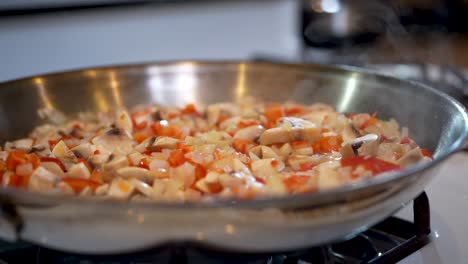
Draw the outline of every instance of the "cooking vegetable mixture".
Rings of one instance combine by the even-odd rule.
[[[83,113],[75,120],[39,126],[26,138],[6,143],[0,154],[0,172],[2,185],[42,192],[129,199],[185,201],[196,201],[220,198],[251,199],[257,197],[276,196],[325,190],[376,176],[381,173],[396,170],[423,161],[431,160],[431,154],[408,137],[406,128],[401,129],[395,120],[385,121],[377,119],[376,113],[338,113],[330,106],[318,103],[310,105],[290,103],[278,104],[262,103],[251,98],[241,103],[217,103],[205,107],[189,104],[182,108],[158,105],[139,106],[128,113],[124,108],[114,112],[92,114]],[[43,115],[61,117],[59,112],[41,111]]]

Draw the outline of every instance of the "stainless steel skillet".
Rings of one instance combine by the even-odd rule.
[[[394,117],[399,123],[410,128],[410,134],[419,144],[435,153],[435,160],[428,164],[415,166],[402,172],[385,174],[367,181],[333,190],[283,198],[236,202],[224,201],[207,204],[133,203],[45,195],[4,188],[0,188],[0,196],[6,210],[0,224],[0,237],[13,239],[20,238],[57,249],[85,253],[106,253],[127,252],[175,241],[193,241],[223,249],[250,252],[261,252],[302,248],[351,236],[391,214],[420,193],[437,170],[437,165],[451,154],[461,148],[468,133],[468,117],[463,107],[453,99],[435,90],[418,84],[378,75],[356,69],[344,69],[315,65],[279,64],[236,62],[171,62],[165,63],[121,66],[91,69],[33,77],[0,84],[0,140],[22,137],[41,121],[35,112],[42,107],[53,108],[72,115],[82,111],[105,111],[121,105],[129,106],[152,102],[181,105],[191,102],[206,104],[215,102],[243,100],[246,96],[254,96],[270,101],[292,100],[304,103],[321,102],[330,104],[344,112],[378,112],[381,118]]]

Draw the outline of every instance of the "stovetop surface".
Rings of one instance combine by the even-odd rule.
[[[468,152],[461,152],[454,155],[442,164],[439,172],[429,184],[425,190],[429,197],[431,209],[431,222],[432,238],[431,242],[420,250],[399,262],[399,264],[443,264],[447,263],[462,264],[468,264],[468,182],[466,173],[468,170]],[[410,207],[406,207],[395,215],[404,219],[413,219],[412,211]]]
[[[168,263],[172,264],[195,263],[260,264],[325,263],[333,264],[344,263],[395,263],[394,259],[388,260],[388,252],[402,246],[407,241],[417,235],[416,227],[412,222],[393,217],[391,217],[368,230],[347,241],[290,253],[253,255],[228,254],[189,247],[185,245],[176,245],[158,250],[150,250],[133,254],[106,256],[96,256],[72,254],[39,247],[25,242],[11,243],[0,241],[0,263],[29,263],[92,264],[97,263],[101,264],[114,263]],[[430,240],[424,240],[410,250],[416,250]]]

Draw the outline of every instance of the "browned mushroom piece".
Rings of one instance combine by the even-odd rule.
[[[292,117],[285,117],[278,120],[278,125],[277,127],[265,130],[260,136],[260,144],[266,145],[291,142],[296,141],[303,141],[314,142],[321,137],[321,129],[316,124],[311,122],[304,119]]]
[[[150,151],[158,151],[162,149],[175,149],[180,141],[179,139],[163,136],[159,137],[153,137],[147,142],[146,149]]]

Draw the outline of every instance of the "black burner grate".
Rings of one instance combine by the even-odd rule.
[[[179,264],[189,263],[262,264],[296,264],[319,263],[335,264],[348,263],[352,264],[357,263],[381,264],[386,263],[395,263],[416,251],[429,242],[430,236],[430,210],[427,196],[424,191],[413,201],[414,223],[394,217],[390,217],[350,240],[294,252],[255,255],[251,254],[237,254],[215,251],[189,243],[170,245],[160,248],[132,254],[108,256],[91,256],[71,254],[38,247],[24,242],[14,243],[0,242],[0,264],[7,263],[35,263],[92,264],[96,263],[103,264],[131,263],[136,264],[162,263]]]

